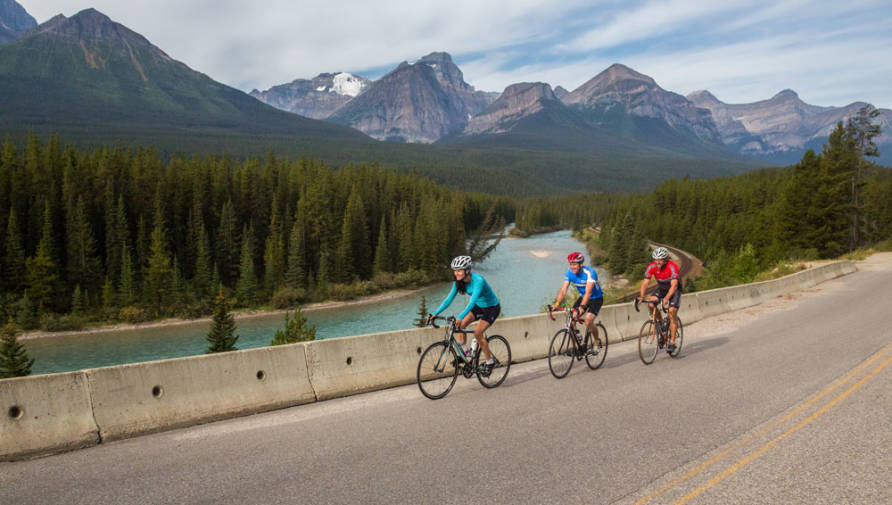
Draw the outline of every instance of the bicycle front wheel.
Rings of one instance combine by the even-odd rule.
[[[420,356],[417,371],[417,381],[419,388],[424,396],[430,399],[440,399],[448,394],[457,380],[458,370],[456,366],[458,358],[445,341],[432,343]]]
[[[575,360],[576,350],[574,343],[574,338],[566,328],[564,328],[555,333],[550,343],[548,355],[548,359],[549,369],[555,378],[560,379],[566,376],[572,367]]]
[[[648,320],[642,325],[638,341],[639,355],[642,362],[647,365],[651,364],[654,360],[659,350],[659,334],[656,326],[652,320]]]
[[[598,330],[598,336],[601,341],[596,343],[591,335],[587,335],[587,341],[588,341],[585,358],[587,364],[590,369],[598,369],[603,363],[606,357],[608,345],[608,338],[606,329],[599,321],[596,325]]]
[[[679,356],[682,347],[683,339],[683,326],[682,322],[680,318],[678,318],[678,324],[675,341],[676,349],[672,352],[668,354],[674,358]]]
[[[499,335],[487,336],[488,347],[491,355],[495,361],[495,365],[488,376],[484,376],[482,371],[478,368],[477,375],[479,381],[485,388],[494,388],[500,385],[506,379],[511,363],[511,352],[510,347],[506,339]],[[481,361],[485,361],[481,352]]]

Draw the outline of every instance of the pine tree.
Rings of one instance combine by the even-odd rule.
[[[863,157],[867,156],[876,157],[879,153],[874,138],[881,134],[881,128],[879,124],[873,124],[874,120],[880,116],[880,111],[871,105],[865,105],[859,109],[857,115],[848,119],[846,127],[847,136],[853,141],[854,147],[860,155],[852,177],[852,223],[850,249],[858,247],[861,241],[859,231],[861,227],[860,217],[861,205],[860,194],[863,188],[862,173],[867,164]]]
[[[422,328],[427,326],[428,309],[426,303],[426,297],[422,296],[420,304],[417,313],[419,317],[414,322],[416,327]]]
[[[270,345],[274,346],[315,340],[316,330],[315,325],[309,327],[305,316],[302,313],[300,308],[296,308],[292,318],[290,314],[286,313],[285,318],[285,327],[276,331]]]
[[[229,311],[229,305],[224,295],[222,286],[219,286],[217,295],[214,301],[214,310],[212,324],[206,339],[209,343],[206,353],[212,353],[225,352],[236,350],[235,344],[239,337],[235,332],[236,327],[234,318]]]
[[[220,267],[220,275],[224,285],[230,287],[234,286],[239,274],[240,243],[237,228],[237,223],[231,198],[223,204],[220,217],[216,247],[218,254],[217,262]]]
[[[20,330],[10,317],[8,322],[0,331],[0,379],[18,377],[30,375],[34,360],[29,358],[23,344],[20,343],[17,338]]]
[[[193,282],[196,295],[201,299],[207,297],[211,289],[212,276],[213,274],[212,270],[210,248],[207,235],[203,223],[200,223],[198,231],[198,242],[196,248],[196,253]]]

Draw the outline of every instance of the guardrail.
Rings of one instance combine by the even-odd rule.
[[[80,448],[112,440],[406,384],[414,382],[418,356],[428,344],[442,338],[442,329],[424,328],[316,341],[306,343],[92,369],[75,372],[0,380],[0,460],[11,460]],[[683,295],[681,311],[687,324],[710,316],[751,306],[784,293],[808,287],[856,271],[855,263],[844,261],[824,265],[774,280]],[[491,332],[505,336],[510,342],[514,360],[520,362],[546,357],[548,338],[561,326],[543,314],[499,319]],[[611,343],[636,338],[643,320],[640,314],[635,315],[631,303],[604,306],[599,317],[608,332]]]

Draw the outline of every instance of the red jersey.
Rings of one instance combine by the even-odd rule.
[[[659,268],[657,261],[652,262],[647,268],[645,274],[645,279],[655,278],[660,286],[667,289],[670,286],[671,280],[675,279],[679,281],[679,289],[681,282],[678,266],[673,262],[670,259],[663,268]]]

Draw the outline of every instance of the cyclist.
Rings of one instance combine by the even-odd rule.
[[[669,259],[669,251],[664,247],[657,247],[652,254],[654,261],[647,267],[644,280],[641,285],[638,300],[641,301],[645,299],[645,294],[649,278],[656,278],[658,286],[654,294],[647,302],[652,309],[655,303],[660,302],[664,308],[668,305],[668,313],[670,321],[670,333],[668,349],[670,353],[676,351],[675,340],[678,324],[677,312],[680,306],[682,287],[678,266]],[[660,311],[656,311],[658,320],[662,324],[662,317]]]
[[[564,277],[564,281],[555,301],[554,306],[560,306],[571,283],[575,286],[580,295],[573,306],[573,317],[578,318],[582,314],[584,323],[595,340],[593,354],[598,354],[601,344],[597,327],[594,322],[603,304],[603,293],[600,287],[597,274],[593,268],[584,265],[584,255],[579,252],[571,252],[567,258],[569,268]]]
[[[500,303],[494,292],[481,274],[471,272],[472,261],[470,256],[461,255],[454,258],[451,263],[455,281],[449,294],[436,311],[428,316],[428,324],[436,316],[448,308],[458,293],[471,295],[468,304],[458,317],[458,328],[463,329],[473,322],[478,321],[474,331],[474,336],[484,355],[485,360],[483,375],[488,377],[497,364],[491,355],[484,333],[500,314]],[[455,337],[467,355],[470,352],[465,343],[465,334],[458,333]]]

